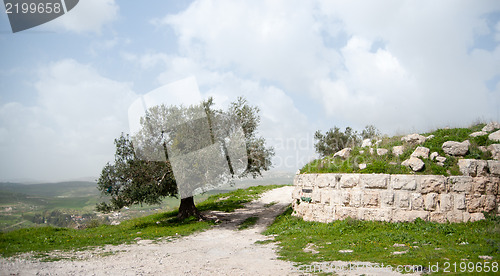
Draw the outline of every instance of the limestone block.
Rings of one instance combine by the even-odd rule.
[[[415,133],[416,134],[412,134],[402,137],[401,140],[408,143],[422,144],[426,141],[426,137]]]
[[[351,193],[350,197],[350,201],[349,206],[356,207],[360,207],[362,202],[362,192],[358,191],[355,191]]]
[[[463,212],[459,211],[450,211],[452,212],[448,212],[446,218],[448,221],[453,223],[464,222],[463,217]]]
[[[488,160],[487,163],[488,168],[490,173],[491,174],[495,176],[500,176],[500,161],[494,160]]]
[[[484,206],[484,210],[485,212],[489,212],[493,210],[495,210],[496,206],[496,197],[493,195],[486,195],[485,198]]]
[[[499,142],[500,140],[500,130],[497,130],[497,131],[490,134],[489,133],[488,139],[490,140]]]
[[[347,159],[345,158],[349,157],[351,150],[351,148],[345,148],[335,153],[333,157],[336,158],[334,157],[339,157],[343,159]]]
[[[465,195],[463,194],[454,194],[454,205],[457,210],[464,210],[466,208]]]
[[[447,179],[443,176],[431,175],[427,176],[422,176],[418,178],[420,181],[420,192],[424,194],[431,193],[440,193],[445,192],[446,188],[445,182],[446,180]]]
[[[442,148],[445,153],[449,155],[456,156],[462,156],[466,155],[469,150],[470,142],[467,140],[463,142],[449,141],[445,142],[442,144]]]
[[[350,192],[348,191],[342,191],[341,204],[341,205],[345,206],[349,206],[350,202]]]
[[[433,211],[437,208],[436,207],[438,196],[438,194],[436,193],[430,193],[424,196],[424,209],[428,211]]]
[[[469,136],[474,137],[483,136],[488,134],[487,132],[483,131],[476,131],[478,132],[474,132],[469,135]]]
[[[351,188],[357,186],[359,182],[360,175],[358,174],[344,174],[340,179],[340,188]]]
[[[443,163],[448,159],[445,157],[439,156],[435,156],[437,157],[435,158],[438,163]]]
[[[375,208],[379,206],[379,195],[380,194],[371,192],[369,193],[364,193],[362,197],[362,206],[367,207]]]
[[[412,193],[411,196],[411,209],[414,210],[423,210],[424,206],[424,200],[423,196],[419,193]]]
[[[385,189],[387,188],[390,177],[390,175],[386,174],[363,174],[365,175],[360,175],[360,187],[363,187],[369,189]]]
[[[362,142],[361,148],[362,147],[371,147],[372,145],[371,139],[364,139]]]
[[[354,218],[358,218],[357,213],[358,212],[357,208],[347,207],[339,207],[335,209],[335,215],[336,219],[341,220],[348,218],[346,217]]]
[[[488,178],[482,177],[475,177],[472,184],[473,188],[472,192],[481,194],[485,193],[486,189],[487,183],[489,183]]]
[[[404,152],[404,146],[395,146],[392,148],[392,152],[395,156],[399,156],[403,154]]]
[[[487,147],[487,149],[491,152],[492,156],[492,158],[496,160],[500,160],[500,144],[493,144]]]
[[[416,190],[417,186],[416,176],[412,175],[391,175],[390,180],[390,186],[395,190],[407,190],[412,191]]]
[[[481,131],[490,132],[496,129],[500,129],[500,124],[497,122],[491,122],[489,123],[481,129],[483,130]]]
[[[386,205],[391,206],[394,204],[394,192],[390,191],[385,191],[381,193],[382,203]]]
[[[388,222],[391,221],[392,217],[392,209],[390,208],[384,208],[376,209],[366,208],[368,209],[363,209],[359,210],[358,214],[359,218],[363,220],[376,221],[384,221]]]
[[[321,190],[323,190],[316,187],[313,190],[311,198],[312,200],[312,202],[316,203],[321,202]]]
[[[424,168],[425,164],[420,158],[412,157],[408,158],[410,159],[405,160],[400,164],[402,165],[411,168],[412,170],[416,172],[421,170]]]
[[[336,179],[334,174],[331,174],[325,173],[323,174],[318,174],[318,175],[315,181],[316,185],[317,186],[321,188],[324,187],[331,187],[336,188]]]
[[[305,206],[303,210],[303,216],[302,216],[305,221],[313,221],[314,219],[314,213],[313,208],[314,204],[301,204],[298,206],[303,205]]]
[[[484,204],[485,196],[481,196],[479,195],[471,198],[467,201],[467,210],[469,213],[473,213],[480,212],[484,209],[482,208]]]
[[[388,152],[388,150],[387,149],[379,148],[377,150],[377,155],[382,156],[387,154]]]
[[[306,213],[307,212],[308,204],[299,204],[294,206],[294,210],[297,216],[303,217]]]
[[[438,152],[432,152],[429,157],[431,159],[429,160],[434,160],[435,158],[439,156]]]
[[[410,198],[408,193],[404,193],[402,192],[396,194],[396,203],[397,201],[396,207],[403,208],[409,208],[410,206]]]
[[[299,186],[295,186],[294,190],[292,192],[292,198],[295,199],[300,199],[300,195],[301,189]]]
[[[484,217],[483,213],[474,213],[470,214],[470,221],[472,221],[472,222],[484,219]]]
[[[321,203],[325,204],[329,204],[331,201],[331,196],[333,191],[329,189],[320,189],[320,193],[321,193],[320,197],[321,199]]]
[[[417,218],[420,218],[426,221],[430,220],[429,219],[429,212],[425,211],[414,211],[398,210],[394,210],[393,213],[392,222],[396,222],[413,221]]]
[[[462,213],[463,217],[463,222],[467,222],[471,220],[471,214],[467,212],[464,212]]]
[[[458,162],[459,169],[461,173],[465,176],[473,176],[471,177],[479,176],[483,176],[488,175],[488,163],[486,160],[466,159],[460,159]]]
[[[472,193],[472,184],[473,178],[469,176],[451,176],[448,178],[449,180],[450,191],[455,192],[464,192],[468,194]]]
[[[486,184],[486,194],[491,195],[497,195],[498,193],[498,184],[499,186],[498,180],[500,179],[496,178],[490,178],[488,182]],[[497,180],[497,182],[493,181],[496,180]]]
[[[312,206],[313,220],[322,222],[327,218],[327,214],[325,211],[325,205],[319,204],[315,204],[313,205]]]
[[[429,152],[430,152],[429,148],[424,147],[420,146],[415,149],[415,150],[411,155],[411,157],[419,158],[420,157],[426,159],[429,157]]]
[[[445,223],[447,220],[447,213],[435,212],[431,212],[429,215],[430,222],[431,221],[441,223]]]
[[[441,194],[439,197],[439,211],[442,212],[447,212],[453,210],[453,199],[452,195],[448,194]]]

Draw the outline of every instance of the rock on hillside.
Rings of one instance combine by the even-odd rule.
[[[484,132],[490,132],[495,130],[496,129],[500,129],[500,123],[496,122],[491,122],[489,123],[485,126],[482,128],[483,133]]]
[[[456,156],[465,156],[469,150],[470,142],[467,140],[463,142],[449,141],[443,143],[442,148],[445,153],[449,155]]]
[[[413,133],[415,134],[412,134],[402,137],[401,140],[408,143],[413,143],[422,144],[426,141],[426,137],[419,134]]]
[[[410,158],[402,162],[401,165],[406,166],[410,168],[414,171],[416,172],[421,170],[423,169],[425,164],[421,159],[414,157],[410,157]]]
[[[500,142],[500,130],[497,131],[492,133],[488,136],[489,141],[490,140],[496,141]]]
[[[343,159],[347,159],[345,158],[349,157],[351,150],[351,148],[345,148],[335,153],[333,157],[341,157]]]

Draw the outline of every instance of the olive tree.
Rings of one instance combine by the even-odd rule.
[[[181,197],[178,218],[193,216],[201,217],[194,203],[194,194],[231,181],[235,178],[249,176],[256,177],[271,167],[271,158],[274,154],[273,149],[265,146],[265,140],[257,135],[257,128],[260,122],[259,109],[249,105],[245,99],[240,97],[230,105],[226,111],[214,109],[213,99],[209,99],[198,105],[188,107],[159,105],[151,107],[140,120],[141,130],[132,136],[123,134],[115,140],[116,151],[114,163],[105,164],[97,184],[102,194],[111,198],[108,203],[102,202],[96,207],[100,211],[111,211],[135,204],[159,204],[164,197],[170,196]],[[241,147],[244,154],[236,154]]]

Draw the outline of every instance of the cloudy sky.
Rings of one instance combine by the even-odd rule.
[[[0,20],[0,180],[29,180],[52,181],[98,176],[103,165],[114,158],[113,139],[129,131],[127,112],[129,105],[140,96],[171,82],[194,75],[203,97],[214,96],[218,106],[226,106],[238,96],[244,96],[261,110],[260,134],[276,149],[275,169],[295,171],[314,156],[313,131],[349,126],[359,130],[370,123],[389,135],[426,131],[445,126],[467,126],[476,121],[500,120],[500,1],[203,1],[172,1],[158,0],[140,1],[80,0],[79,4],[67,14],[44,25],[13,34],[4,8]],[[174,102],[190,101],[182,96]]]

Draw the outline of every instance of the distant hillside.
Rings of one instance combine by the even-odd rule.
[[[53,197],[81,197],[99,195],[99,192],[96,187],[97,187],[95,182],[81,181],[73,181],[69,182],[48,183],[38,184],[25,184],[5,182],[0,182],[0,192],[4,193],[7,192],[15,194],[23,194],[32,196]]]

